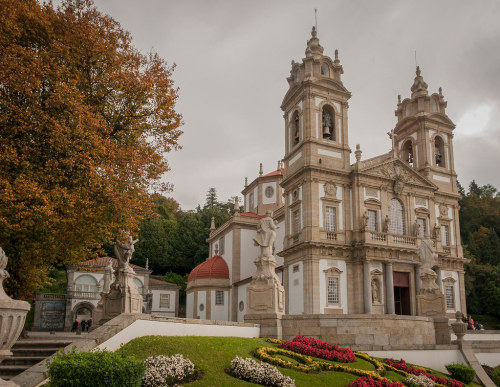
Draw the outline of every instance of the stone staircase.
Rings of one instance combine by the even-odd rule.
[[[72,343],[74,340],[62,339],[19,339],[14,345],[11,350],[13,356],[0,363],[0,379],[9,380],[36,364],[42,361],[56,352],[60,349]]]

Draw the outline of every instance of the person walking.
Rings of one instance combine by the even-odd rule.
[[[86,331],[86,327],[87,323],[86,320],[82,320],[81,324],[82,332],[85,332]]]
[[[71,333],[72,332],[76,332],[79,324],[78,320],[75,320],[72,325]]]
[[[87,333],[89,332],[92,324],[92,319],[88,319],[90,320],[87,320]]]

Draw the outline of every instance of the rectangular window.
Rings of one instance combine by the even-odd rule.
[[[328,289],[327,300],[328,304],[338,304],[339,302],[338,282],[338,278],[336,277],[328,277]]]
[[[449,240],[449,226],[447,225],[442,225],[441,228],[442,246],[448,246],[450,245]]]
[[[255,194],[251,193],[249,195],[249,210],[252,210],[254,207],[254,195]]]
[[[447,308],[451,309],[455,307],[454,302],[454,286],[452,285],[446,285],[445,289],[446,305]]]
[[[294,265],[292,269],[293,269],[292,272],[294,273],[299,272],[299,265],[297,264],[298,265]]]
[[[419,237],[423,238],[425,236],[426,230],[426,220],[423,218],[417,218],[417,224],[419,224]]]
[[[336,208],[334,207],[327,206],[325,210],[326,224],[326,231],[332,231],[330,232],[336,231]]]
[[[225,252],[225,238],[223,237],[222,236],[219,240],[219,255],[223,255]]]
[[[217,290],[216,292],[215,303],[217,305],[224,305],[224,291]]]
[[[377,222],[377,211],[375,210],[368,210],[368,230],[373,231],[378,231]]]
[[[170,308],[170,294],[160,294],[160,308]]]
[[[293,212],[293,234],[295,234],[299,233],[300,227],[300,214],[299,210]]]

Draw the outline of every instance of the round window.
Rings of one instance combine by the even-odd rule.
[[[272,186],[268,186],[265,190],[265,194],[267,198],[271,198],[273,196],[274,192],[274,190]]]
[[[239,310],[241,313],[244,309],[244,302],[242,301],[240,301],[239,306]]]
[[[202,311],[204,311],[204,304],[200,304],[199,306],[199,310]]]

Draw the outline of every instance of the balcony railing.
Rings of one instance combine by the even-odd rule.
[[[417,247],[417,237],[413,236],[401,235],[393,234],[367,230],[364,234],[364,239],[365,243],[373,243],[387,245],[404,245],[413,247]]]
[[[100,292],[80,291],[72,290],[68,290],[68,297],[72,298],[87,299],[99,299],[102,297],[101,296]]]

